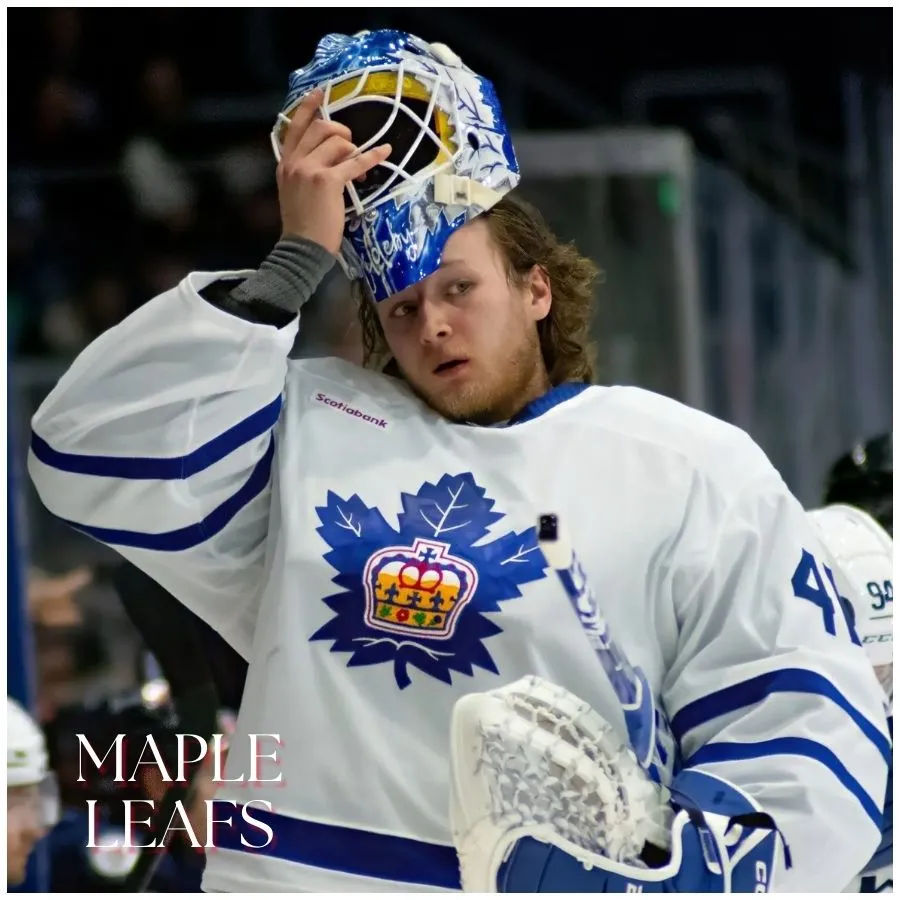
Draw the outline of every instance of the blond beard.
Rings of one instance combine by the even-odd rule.
[[[487,384],[478,382],[463,386],[455,391],[439,395],[423,390],[401,370],[401,374],[415,393],[434,410],[451,421],[466,422],[483,425],[497,424],[507,420],[517,413],[529,402],[544,393],[550,387],[543,361],[536,331],[528,334],[498,369],[499,376]]]

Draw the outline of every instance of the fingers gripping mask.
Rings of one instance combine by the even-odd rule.
[[[349,35],[331,34],[321,40],[310,64],[291,74],[287,99],[272,133],[273,150],[278,159],[284,132],[301,99],[316,87],[324,91],[321,116],[347,125],[360,152],[388,141],[393,148],[390,157],[359,182],[346,185],[346,221],[341,263],[350,278],[363,277],[376,303],[432,274],[440,265],[442,250],[452,232],[491,207],[519,183],[519,171],[512,144],[493,85],[469,69],[443,44],[429,44],[411,35],[390,29]]]

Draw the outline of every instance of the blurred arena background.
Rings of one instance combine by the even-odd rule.
[[[8,694],[22,698],[49,728],[62,711],[140,687],[140,641],[117,601],[109,575],[116,558],[46,514],[23,475],[31,414],[70,362],[92,338],[193,269],[256,267],[279,236],[279,220],[269,134],[291,71],[309,58],[319,37],[328,32],[394,26],[449,45],[495,83],[514,131],[525,193],[540,206],[554,228],[595,258],[606,274],[597,296],[595,331],[604,382],[637,384],[678,398],[741,426],[761,444],[803,504],[816,504],[827,467],[856,440],[892,429],[892,9],[534,9],[165,9],[11,9],[8,14],[8,424]],[[297,355],[357,355],[353,318],[335,274],[305,318]],[[48,873],[38,865],[29,887],[46,886]]]

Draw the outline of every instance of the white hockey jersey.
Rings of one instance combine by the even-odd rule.
[[[886,697],[889,715],[892,716],[893,682],[893,586],[892,582],[893,544],[891,536],[865,511],[843,504],[833,504],[807,513],[822,539],[845,576],[850,590],[848,597],[854,608],[856,632],[867,652]],[[892,765],[886,797],[882,840],[874,857],[844,891],[854,893],[893,893],[892,838]]]
[[[635,388],[564,386],[554,390],[508,427],[485,428],[449,423],[426,408],[401,382],[331,359],[287,361],[296,329],[254,325],[215,309],[197,294],[218,275],[197,272],[99,338],[78,357],[34,417],[30,473],[45,505],[73,526],[118,549],[212,625],[250,661],[249,676],[225,777],[249,772],[247,734],[279,734],[278,759],[262,766],[261,779],[283,775],[283,782],[222,786],[223,801],[269,801],[274,839],[259,851],[260,831],[220,828],[207,862],[205,891],[454,890],[460,885],[448,820],[448,739],[451,708],[459,697],[535,673],[582,696],[625,734],[621,708],[557,579],[550,576],[536,544],[536,517],[552,511],[566,524],[617,642],[646,675],[681,744],[682,765],[701,766],[741,787],[775,818],[790,848],[793,866],[776,874],[776,889],[818,891],[849,883],[878,845],[890,745],[874,676],[863,650],[851,642],[822,549],[797,502],[748,436],[711,417]]]

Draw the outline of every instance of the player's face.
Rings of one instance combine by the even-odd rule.
[[[7,885],[20,885],[25,878],[28,859],[35,845],[45,832],[42,820],[40,800],[37,786],[8,787],[7,796],[8,802],[7,825]]]
[[[446,418],[490,424],[506,420],[550,387],[540,350],[536,324],[550,312],[551,292],[546,274],[536,266],[522,285],[509,280],[505,259],[493,239],[486,221],[476,219],[454,233],[445,246],[439,270],[420,282],[378,304],[377,311],[389,347],[406,381],[427,402]]]

